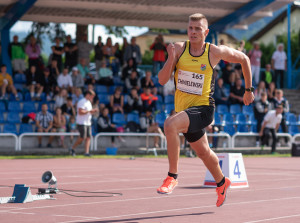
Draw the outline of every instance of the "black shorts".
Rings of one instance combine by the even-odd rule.
[[[197,106],[195,107],[191,107],[185,110],[184,110],[187,114],[189,118],[190,122],[187,133],[183,133],[183,134],[188,142],[194,142],[200,139],[205,133],[205,128],[211,124],[214,118],[214,107],[212,106]]]
[[[77,128],[80,134],[80,137],[83,138],[87,138],[91,137],[92,133],[91,132],[91,126],[83,125],[77,125]]]

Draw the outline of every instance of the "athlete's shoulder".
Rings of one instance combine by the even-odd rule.
[[[179,60],[179,57],[183,52],[185,50],[186,42],[176,42],[174,43],[176,54]]]

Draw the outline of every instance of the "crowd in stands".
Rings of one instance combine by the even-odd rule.
[[[136,38],[132,37],[129,44],[125,37],[122,48],[118,43],[113,44],[111,38],[107,38],[105,45],[100,35],[96,45],[89,44],[85,34],[80,42],[74,43],[70,36],[66,36],[66,42],[62,44],[59,38],[55,38],[55,44],[51,47],[52,51],[48,64],[43,64],[41,57],[41,49],[33,35],[25,48],[18,40],[18,36],[14,36],[9,48],[13,69],[13,74],[8,74],[5,65],[1,66],[0,84],[1,90],[1,100],[6,99],[10,102],[12,98],[17,101],[23,100],[24,106],[28,101],[39,105],[39,109],[33,109],[29,112],[23,112],[24,118],[35,113],[36,131],[41,132],[76,132],[76,103],[84,97],[84,92],[88,89],[94,90],[97,95],[94,99],[93,106],[99,108],[99,113],[93,114],[93,133],[100,132],[120,132],[127,131],[163,133],[163,123],[167,116],[174,112],[174,79],[173,75],[165,86],[158,85],[157,74],[164,64],[166,57],[166,46],[162,35],[158,35],[149,49],[154,50],[153,70],[144,71],[138,68],[142,61],[141,50],[136,43]],[[272,60],[261,73],[260,60],[263,55],[259,48],[259,44],[255,43],[253,49],[248,52],[244,49],[244,44],[242,40],[238,49],[249,56],[253,75],[253,83],[256,88],[254,92],[256,99],[252,108],[257,124],[255,132],[259,132],[261,124],[266,113],[280,104],[284,107],[281,125],[284,132],[288,132],[285,114],[289,113],[289,103],[283,96],[282,88],[284,71],[286,67],[286,58],[283,45],[279,44],[277,51],[273,53]],[[215,83],[215,92],[213,96],[217,105],[216,116],[221,115],[221,119],[225,120],[226,113],[221,113],[218,107],[226,106],[228,110],[234,105],[239,105],[241,112],[243,104],[244,84],[241,65],[221,61],[214,71]],[[90,54],[93,49],[95,53],[95,71],[90,70]],[[25,65],[25,55],[28,55],[28,69]],[[49,138],[48,147],[51,147],[53,138]],[[159,146],[158,139],[155,139],[155,146]],[[63,147],[63,136],[59,144]],[[116,140],[113,136],[112,143]],[[42,146],[39,138],[39,146]],[[248,121],[252,117],[247,117]]]

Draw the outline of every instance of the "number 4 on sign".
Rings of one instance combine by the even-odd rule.
[[[239,164],[237,159],[234,169],[234,175],[238,175],[238,178],[240,178],[241,173],[239,169]]]

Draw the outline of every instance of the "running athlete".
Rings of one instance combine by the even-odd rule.
[[[174,44],[169,44],[167,48],[168,58],[164,66],[158,75],[160,85],[166,84],[175,69],[175,88],[176,86],[175,99],[175,109],[176,113],[168,118],[164,124],[164,129],[167,140],[167,144],[169,164],[169,172],[161,187],[157,188],[157,192],[163,194],[170,194],[178,183],[177,179],[178,173],[178,164],[180,148],[178,133],[183,133],[186,139],[190,144],[192,148],[208,169],[217,183],[216,191],[218,196],[216,206],[220,207],[225,201],[227,190],[232,182],[223,175],[216,155],[210,148],[208,143],[207,136],[204,129],[213,121],[214,115],[214,101],[212,97],[214,90],[213,68],[222,60],[241,64],[244,76],[246,90],[243,97],[244,104],[249,105],[254,99],[249,58],[241,52],[225,46],[218,46],[204,42],[209,32],[208,22],[205,16],[199,13],[189,16],[188,31],[188,36],[189,40],[185,42],[177,42]]]

